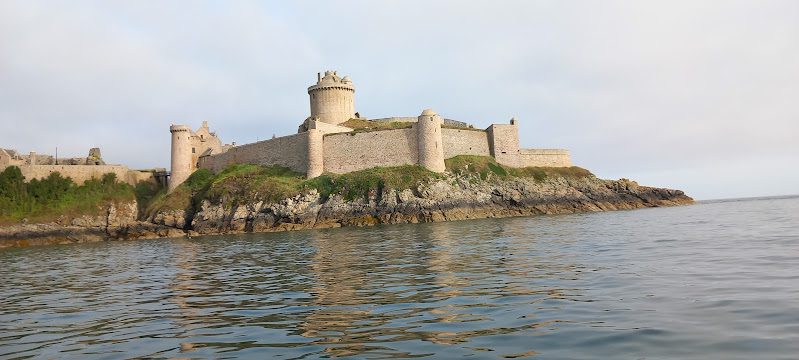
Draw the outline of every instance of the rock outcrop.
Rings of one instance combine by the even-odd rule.
[[[85,215],[72,218],[61,216],[55,222],[42,224],[24,224],[0,227],[0,248],[39,245],[91,242],[111,240],[145,239],[165,237],[176,237],[185,235],[183,231],[175,228],[137,220],[137,205],[135,201],[119,203],[109,203],[101,210],[101,215],[93,216]]]
[[[137,203],[133,202],[108,204],[100,216],[82,216],[69,219],[63,217],[50,224],[29,224],[0,227],[0,248],[7,247],[99,241],[178,237],[188,234],[227,234],[251,232],[270,232],[303,229],[462,220],[468,219],[618,210],[690,204],[694,201],[681,191],[641,186],[630,180],[602,180],[592,176],[580,177],[555,177],[540,181],[524,177],[487,181],[472,175],[453,175],[448,173],[441,178],[434,179],[411,189],[373,189],[359,199],[346,199],[340,193],[324,196],[314,189],[277,202],[235,203],[223,200],[201,200],[196,212],[189,213],[185,210],[161,210],[152,214],[144,221],[137,220]]]
[[[540,181],[529,178],[518,178],[500,181],[484,181],[468,176],[449,175],[413,189],[372,191],[361,199],[345,200],[341,194],[331,194],[326,198],[314,190],[273,203],[260,202],[237,204],[221,201],[215,203],[204,199],[196,213],[190,214],[177,210],[162,211],[152,215],[149,220],[160,225],[177,227],[198,234],[213,234],[280,231],[302,229],[461,220],[468,219],[618,210],[690,204],[694,201],[679,190],[645,187],[626,179],[611,181],[588,177],[575,178],[561,177]]]

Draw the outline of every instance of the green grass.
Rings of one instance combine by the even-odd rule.
[[[487,156],[461,155],[445,160],[446,169],[456,174],[465,175],[469,174],[479,176],[480,179],[487,180],[490,178],[499,179],[506,179],[514,177],[532,178],[540,182],[552,177],[580,178],[594,176],[591,172],[585,169],[575,166],[569,167],[534,167],[516,168],[503,166],[497,163],[494,158]]]
[[[115,174],[106,174],[100,179],[91,179],[80,185],[74,183],[71,178],[65,178],[56,172],[41,180],[35,179],[25,182],[18,167],[10,166],[0,173],[0,224],[7,224],[18,223],[25,218],[32,223],[51,222],[64,215],[66,220],[84,215],[102,215],[106,205],[134,200],[137,195],[137,190],[132,186],[117,181]]]
[[[238,164],[230,166],[211,178],[206,196],[210,201],[234,204],[253,201],[251,200],[274,202],[299,194],[298,184],[304,180],[305,175],[280,166],[264,166],[245,164]]]
[[[393,167],[379,167],[343,174],[324,174],[316,178],[305,181],[302,185],[302,189],[316,189],[325,200],[332,194],[341,194],[345,200],[350,200],[367,197],[373,191],[379,193],[386,189],[402,190],[416,188],[422,183],[430,179],[440,177],[437,174],[417,165],[406,165]]]
[[[438,175],[418,165],[412,165],[392,167],[379,167],[340,175],[327,173],[313,179],[305,180],[304,175],[279,166],[265,166],[244,164],[230,165],[218,174],[213,174],[207,170],[198,170],[170,194],[163,192],[155,196],[144,213],[149,216],[161,210],[185,210],[190,214],[196,213],[204,199],[230,207],[240,204],[260,201],[275,202],[315,189],[325,200],[333,194],[341,194],[347,201],[366,197],[371,193],[379,193],[386,189],[403,189],[414,188],[423,182]]]
[[[374,121],[359,119],[351,119],[338,125],[353,129],[353,132],[367,132],[389,130],[411,128],[413,123],[409,122],[400,122]]]

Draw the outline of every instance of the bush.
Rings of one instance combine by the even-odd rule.
[[[324,199],[335,193],[341,194],[345,200],[351,200],[359,198],[366,198],[372,192],[380,193],[385,189],[403,190],[417,188],[421,183],[433,178],[438,178],[437,174],[417,165],[406,165],[394,167],[379,167],[343,174],[326,174],[302,183],[305,189],[314,188],[318,191]]]
[[[117,182],[115,173],[106,174],[100,179],[91,179],[80,185],[75,184],[70,178],[61,176],[57,171],[42,180],[34,179],[26,183],[19,168],[15,166],[10,166],[0,173],[0,222],[7,223],[17,222],[25,218],[35,222],[52,221],[63,215],[75,216],[86,215],[99,215],[103,211],[104,205],[113,202],[130,201],[136,197],[133,187],[127,184]]]

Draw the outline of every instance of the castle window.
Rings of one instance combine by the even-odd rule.
[[[201,136],[201,140],[205,139],[204,138],[204,135],[201,134],[200,138]]]
[[[196,153],[196,150],[193,146],[192,151],[193,154]]]

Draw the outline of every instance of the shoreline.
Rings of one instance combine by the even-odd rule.
[[[224,200],[214,202],[204,199],[196,212],[177,209],[160,210],[144,219],[140,219],[135,202],[119,205],[109,204],[102,215],[93,217],[85,216],[74,219],[67,223],[29,224],[0,227],[0,249],[86,242],[113,241],[287,231],[390,224],[418,223],[608,211],[688,205],[695,201],[679,190],[641,186],[630,180],[605,180],[594,178],[556,178],[541,182],[522,178],[499,181],[476,181],[472,178],[453,175],[424,184],[415,189],[370,191],[365,198],[346,200],[342,194],[334,194],[324,197],[314,190],[276,202],[229,203]]]

